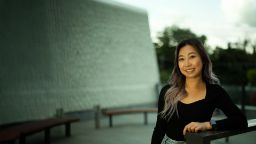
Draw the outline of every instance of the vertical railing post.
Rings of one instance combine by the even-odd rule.
[[[229,141],[229,137],[225,137],[225,142],[228,143]]]
[[[244,114],[246,114],[245,106],[246,100],[246,91],[247,79],[246,75],[247,71],[247,67],[248,66],[244,65],[242,67],[243,76],[241,89],[242,93],[241,102],[241,109]]]
[[[101,108],[100,110],[100,105],[96,105],[95,107],[94,105],[95,115],[95,128],[98,129],[100,128],[100,114]]]

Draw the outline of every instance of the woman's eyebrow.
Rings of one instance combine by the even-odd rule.
[[[197,53],[195,52],[192,52],[188,53],[188,55],[195,54]]]
[[[195,54],[197,53],[195,52],[189,52],[188,55]],[[183,57],[185,56],[181,54],[177,57]]]

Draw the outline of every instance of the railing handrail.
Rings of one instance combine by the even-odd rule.
[[[196,133],[188,133],[185,135],[186,143],[189,144],[210,144],[210,141],[213,140],[221,138],[225,138],[226,137],[240,134],[249,132],[254,131],[256,130],[256,119],[250,119],[252,120],[248,120],[248,128],[244,129],[235,130],[221,131],[208,131]]]

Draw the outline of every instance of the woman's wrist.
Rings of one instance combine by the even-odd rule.
[[[206,128],[207,130],[211,130],[212,128],[212,126],[210,122],[205,122],[206,124]]]
[[[212,128],[210,129],[214,130],[218,130],[217,129],[216,121],[215,120],[211,120],[210,123],[210,124]]]

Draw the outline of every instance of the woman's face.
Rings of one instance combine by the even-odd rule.
[[[186,45],[180,49],[178,56],[178,65],[181,72],[186,78],[197,78],[202,76],[202,69],[203,65],[202,60],[199,54],[196,50],[195,48],[190,45]]]

